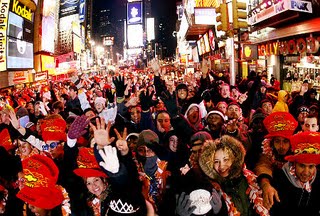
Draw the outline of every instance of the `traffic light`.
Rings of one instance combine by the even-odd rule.
[[[242,21],[238,19],[242,19],[246,20],[247,19],[246,4],[247,3],[241,2],[237,2],[236,0],[232,0],[233,24],[233,29],[237,30],[241,28],[248,28],[248,24],[247,21]]]
[[[217,28],[218,31],[223,31],[227,32],[228,30],[228,8],[226,3],[221,3],[219,7],[216,8],[216,11],[217,15],[216,20],[217,22],[221,22],[222,23],[218,25]],[[219,15],[217,14],[220,13]]]

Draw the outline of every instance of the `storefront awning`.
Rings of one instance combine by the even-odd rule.
[[[194,24],[188,28],[186,36],[186,40],[198,40],[200,35],[202,35],[206,33],[209,29],[213,27],[213,26],[206,25]]]
[[[264,37],[258,38],[251,40],[253,44],[254,43],[257,44],[265,42],[293,36],[298,35],[320,32],[320,27],[319,22],[320,24],[320,18],[317,18],[313,19],[298,23],[290,25],[289,26],[276,29],[270,32],[266,35]]]

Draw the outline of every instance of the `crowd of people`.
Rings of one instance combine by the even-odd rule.
[[[317,92],[304,81],[299,91],[289,93],[280,89],[279,83],[273,79],[271,84],[266,74],[252,71],[246,79],[240,80],[233,86],[223,74],[211,71],[205,61],[197,72],[185,74],[176,69],[169,70],[154,59],[144,72],[127,69],[111,72],[104,76],[75,75],[68,81],[51,83],[30,88],[2,91],[0,101],[0,215],[17,216],[33,215],[42,216],[85,216],[126,215],[153,216],[228,215],[232,216],[273,215],[319,215],[320,181],[316,167],[320,162],[319,103],[316,97]]]

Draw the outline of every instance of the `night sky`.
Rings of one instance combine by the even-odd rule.
[[[166,46],[169,57],[175,52],[175,48],[176,44],[175,40],[172,36],[172,32],[175,31],[176,19],[176,0],[151,0],[152,8],[152,16],[155,17],[156,25],[155,30],[156,28],[156,41],[159,42],[164,41],[162,46]],[[127,0],[94,0],[93,5],[94,9],[97,8],[101,9],[104,8],[110,8],[115,16],[119,19],[122,19],[126,17],[126,4]],[[165,34],[161,34],[157,31],[157,27],[160,21],[165,24]]]

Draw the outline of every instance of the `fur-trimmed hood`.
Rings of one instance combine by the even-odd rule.
[[[245,150],[241,142],[231,136],[225,135],[220,138],[221,139],[215,139],[217,140],[207,142],[199,159],[199,163],[201,168],[206,175],[212,179],[217,181],[220,182],[224,180],[224,178],[220,176],[214,168],[214,156],[216,151],[224,147],[230,148],[234,155],[234,160],[231,166],[230,173],[227,179],[231,179],[239,177],[241,175],[243,166],[244,164]]]

